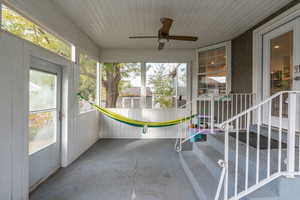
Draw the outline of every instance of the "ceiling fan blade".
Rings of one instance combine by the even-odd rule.
[[[160,20],[163,25],[159,32],[160,32],[160,34],[164,35],[168,35],[171,27],[173,23],[173,19],[167,18],[161,18],[161,20]]]
[[[176,36],[168,36],[167,38],[170,40],[175,40],[190,41],[197,41],[198,39],[198,37],[188,36],[178,36],[174,35]]]
[[[164,48],[165,44],[166,43],[159,43],[158,50],[162,50]]]
[[[145,39],[158,38],[157,36],[130,36],[129,39]]]

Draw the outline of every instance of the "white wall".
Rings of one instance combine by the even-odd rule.
[[[63,111],[62,144],[62,165],[66,166],[81,155],[87,149],[98,140],[99,126],[99,117],[98,113],[94,111],[81,115],[77,115],[78,99],[76,95],[77,88],[75,80],[77,76],[75,75],[79,68],[75,64],[55,54],[5,32],[0,32],[0,123],[0,157],[1,161],[0,168],[0,200],[26,200],[28,193],[28,133],[29,89],[29,79],[30,59],[32,55],[56,64],[63,66]]]
[[[4,2],[10,6],[13,7],[28,17],[33,21],[43,26],[46,30],[50,30],[54,32],[64,38],[68,41],[86,51],[95,58],[98,58],[100,49],[88,36],[86,33],[85,33],[78,27],[62,12],[61,8],[49,0],[0,0]]]
[[[100,124],[99,113],[96,111],[92,111],[90,112],[89,112],[78,115],[76,126],[76,132],[75,132],[71,142],[73,144],[70,146],[69,159],[69,163],[73,162],[75,160],[82,154],[91,147],[94,143],[98,141],[99,137]]]

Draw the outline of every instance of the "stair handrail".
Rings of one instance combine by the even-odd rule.
[[[210,126],[211,127],[204,130],[210,130],[211,133],[215,132],[215,128],[217,128],[216,124],[224,121],[229,117],[233,116],[242,110],[252,107],[255,95],[254,93],[229,93],[227,94],[204,94],[194,98],[182,106],[178,107],[177,112],[180,113],[180,109],[185,107],[191,109],[189,114],[198,114],[202,113],[202,114],[207,121],[203,120],[203,124]],[[187,128],[183,128],[183,126],[187,126],[187,120],[177,126],[178,130],[175,146],[176,151],[181,151],[181,145],[186,142],[190,139],[197,135],[202,134],[200,132],[194,135],[187,136]],[[195,110],[194,104],[200,106]],[[185,134],[181,133],[184,129]],[[204,107],[204,111],[200,109]],[[235,109],[235,114],[233,109],[233,108]],[[182,135],[184,138],[186,139],[182,139]],[[230,104],[230,109],[228,108]],[[180,145],[178,144],[180,140]],[[182,130],[179,129],[182,127]],[[191,105],[191,107],[188,106]],[[217,113],[214,112],[217,111]]]
[[[227,168],[226,164],[224,160],[220,160],[219,159],[218,164],[220,168],[221,166],[222,170],[220,178],[217,189],[216,193],[215,198],[214,200],[219,200],[221,191],[223,186],[226,173],[227,169]]]
[[[236,134],[235,139],[235,166],[233,166],[235,175],[233,196],[229,197],[228,184],[229,186],[228,177],[229,166],[227,164],[226,168],[225,175],[221,174],[219,185],[221,184],[224,189],[224,200],[238,200],[248,195],[281,176],[285,176],[293,178],[294,176],[299,174],[295,168],[295,161],[296,157],[295,153],[296,121],[296,115],[297,95],[300,95],[300,91],[280,91],[248,109],[225,121],[220,124],[220,128],[224,130],[224,162],[229,163],[229,133],[230,131]],[[276,98],[279,98],[279,114],[278,116],[279,120],[278,159],[275,172],[271,172],[272,165],[270,155],[271,157],[271,141],[272,133],[271,129],[272,123],[272,115],[273,103]],[[257,124],[258,128],[257,133],[257,144],[254,150],[256,151],[256,167],[255,184],[250,186],[249,185],[249,140],[251,119],[254,119],[254,114],[257,114]],[[240,121],[246,121],[246,140],[245,142],[246,148],[245,183],[245,187],[243,191],[238,191],[238,181],[241,181],[238,177],[239,167],[239,160],[240,152],[239,148],[240,144],[239,137],[241,128],[240,127]],[[266,150],[267,156],[267,169],[266,177],[260,178],[260,143],[261,125],[263,120],[267,120],[268,128],[268,134],[267,138],[268,142],[268,146]],[[286,93],[289,99],[288,116],[289,123],[287,149],[287,158],[286,162],[287,168],[283,170],[280,165],[284,160],[282,157],[282,142],[283,118],[283,104],[284,100],[283,98]],[[268,117],[266,119],[262,119],[263,113],[266,113]],[[218,188],[216,195],[216,197],[221,189]],[[264,111],[266,107],[268,112]],[[300,172],[300,165],[299,170]]]
[[[224,125],[229,123],[252,111],[276,98],[280,96],[281,95],[288,93],[289,94],[300,94],[300,91],[281,91],[276,93],[259,103],[244,111],[243,111],[235,116],[227,120],[220,124],[220,127],[224,129]]]

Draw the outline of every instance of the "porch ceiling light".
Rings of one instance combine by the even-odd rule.
[[[159,38],[158,42],[161,43],[167,43],[168,41],[168,39],[166,38]]]
[[[274,47],[275,49],[279,49],[281,47],[279,45],[275,45]]]

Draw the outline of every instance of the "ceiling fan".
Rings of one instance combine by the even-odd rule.
[[[158,32],[158,36],[131,36],[128,38],[133,39],[146,39],[157,38],[158,40],[159,45],[158,46],[158,50],[162,50],[164,47],[166,42],[170,41],[168,40],[172,40],[191,41],[197,41],[198,39],[198,37],[188,36],[170,35],[169,36],[169,32],[173,23],[173,19],[167,18],[161,18],[160,20],[162,24],[162,26],[159,30]]]

